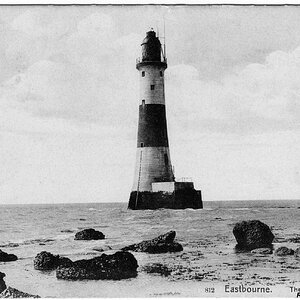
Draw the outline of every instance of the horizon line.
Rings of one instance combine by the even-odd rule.
[[[0,206],[19,205],[61,205],[65,204],[69,205],[76,204],[109,204],[122,203],[126,204],[128,203],[124,201],[120,202],[115,201],[117,202],[59,202],[55,203],[51,202],[37,203],[10,203],[4,204],[0,203]],[[300,197],[299,199],[257,199],[237,200],[203,200],[203,202],[227,202],[232,201],[230,202],[237,201],[300,201]]]

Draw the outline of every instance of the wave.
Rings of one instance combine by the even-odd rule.
[[[39,238],[37,239],[27,240],[22,243],[23,245],[27,245],[39,243],[49,243],[55,241],[55,239],[47,239],[43,238]]]
[[[103,210],[98,209],[94,208],[88,208],[89,211],[97,211],[102,212]]]
[[[62,230],[59,232],[66,233],[72,233],[76,231],[77,230],[64,229],[66,230]]]
[[[19,247],[19,243],[6,243],[8,244],[4,244],[0,245],[0,248],[6,248],[4,247],[10,248],[8,247],[14,248],[15,247]]]
[[[11,248],[18,247],[22,245],[42,244],[44,244],[49,243],[55,241],[55,239],[49,239],[39,238],[41,239],[36,239],[28,240],[17,242],[11,242],[4,244],[0,245],[0,247],[5,248]]]

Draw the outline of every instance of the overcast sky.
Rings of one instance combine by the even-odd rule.
[[[171,157],[176,177],[192,177],[197,188],[202,190],[204,200],[300,199],[300,7],[164,6],[33,7],[8,7],[0,6],[0,203],[117,202],[128,200],[132,185],[135,160],[139,96],[138,73],[135,67],[135,60],[140,54],[140,42],[151,27],[163,34],[163,19],[166,25],[168,68],[165,74],[167,112]]]

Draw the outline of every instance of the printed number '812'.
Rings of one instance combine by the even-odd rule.
[[[215,293],[215,288],[213,287],[209,287],[211,288],[205,288],[205,293]]]

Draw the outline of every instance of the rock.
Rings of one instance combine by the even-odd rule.
[[[0,250],[0,261],[3,262],[15,261],[19,259],[18,258],[17,256],[13,254],[9,254]]]
[[[300,247],[298,248],[294,251],[294,256],[298,258],[299,257],[300,259]]]
[[[7,287],[3,279],[5,276],[5,274],[1,272],[0,273],[0,298],[39,298],[41,297],[37,295],[33,295],[26,293],[22,292],[16,289],[9,287]]]
[[[56,271],[56,276],[58,279],[73,280],[83,280],[88,279],[92,280],[109,279],[117,280],[135,277],[137,276],[137,269],[138,265],[136,259],[130,252],[119,251],[111,255],[101,254],[103,255],[90,259],[84,260],[80,260],[73,262],[71,266],[59,266]]]
[[[300,243],[300,237],[299,236],[292,238],[288,239],[289,242],[296,243]]]
[[[155,273],[159,274],[163,276],[169,276],[171,274],[172,270],[167,267],[167,266],[160,263],[153,263],[155,264],[151,264],[143,266],[142,270],[146,272],[147,273]]]
[[[55,241],[54,239],[47,239],[40,238],[36,239],[28,240],[24,242],[23,241],[23,245],[41,244],[49,243]]]
[[[68,265],[72,264],[72,262],[69,258],[61,257],[58,255],[54,255],[49,252],[43,251],[36,255],[36,256],[34,260],[34,268],[38,270],[52,270],[57,268],[58,266],[63,265]]]
[[[154,245],[149,245],[144,251],[140,250],[143,252],[152,253],[150,254],[155,254],[171,252],[179,252],[183,250],[183,248],[181,244],[174,242],[172,243],[158,243]]]
[[[85,229],[81,231],[76,233],[75,236],[75,240],[96,240],[105,239],[105,235],[101,232],[94,229]]]
[[[258,254],[272,254],[273,252],[271,248],[258,248],[253,250],[252,249],[251,253]]]
[[[41,297],[37,295],[33,295],[26,293],[22,292],[14,288],[10,287],[8,287],[0,294],[0,298],[39,298]]]
[[[4,244],[0,245],[0,248],[9,247],[19,247],[19,244],[17,243],[7,243],[9,244]]]
[[[104,245],[103,247],[96,247],[92,248],[92,250],[100,252],[103,252],[108,250],[112,250],[113,249],[109,246]]]
[[[1,293],[7,288],[4,280],[3,279],[5,276],[5,274],[1,272],[0,273],[0,293]]]
[[[268,225],[265,224],[258,220],[252,220],[250,221],[243,221],[236,224],[233,229],[233,233],[236,239],[237,243],[237,248],[248,250],[251,250],[259,248],[268,248],[272,247],[272,243],[274,236],[270,229]]]
[[[171,231],[167,233],[159,236],[158,237],[151,240],[144,241],[140,243],[130,245],[126,247],[122,248],[122,250],[127,251],[145,252],[150,253],[159,253],[174,252],[178,252],[183,250],[183,249],[182,245],[174,241],[175,235],[176,237],[176,233],[175,231]]]
[[[278,256],[283,256],[292,255],[294,254],[294,250],[283,246],[284,247],[279,247],[281,248],[276,249],[274,254]]]
[[[61,230],[62,233],[71,233],[75,231],[68,229],[64,229],[66,230]]]

